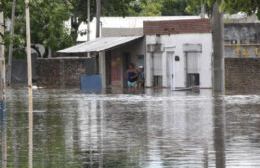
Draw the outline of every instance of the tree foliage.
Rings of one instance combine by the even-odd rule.
[[[188,4],[187,8],[188,12],[193,13],[197,13],[200,9],[201,4],[204,4],[206,8],[207,13],[210,15],[212,12],[213,6],[216,1],[219,5],[219,9],[224,12],[227,13],[231,13],[231,14],[239,12],[244,12],[250,15],[256,13],[259,19],[260,17],[260,0],[188,0]]]
[[[190,15],[195,13],[193,12],[189,12],[187,9],[188,4],[188,0],[163,0],[162,3],[162,7],[161,12],[163,16],[171,16],[186,15]]]
[[[222,9],[228,12],[233,13],[240,12],[238,11],[244,12],[248,14],[251,14],[256,13],[259,19],[260,19],[260,0],[224,0],[224,3],[222,5]]]
[[[69,2],[62,0],[34,0],[30,2],[30,9],[31,31],[31,36],[32,44],[43,44],[47,48],[51,48],[55,50],[63,48],[71,45],[73,41],[64,25],[64,21],[68,20],[71,12],[72,6]],[[25,6],[24,1],[17,1],[15,16],[16,16],[15,23],[16,21],[15,28],[15,36],[11,39],[8,31],[5,36],[5,45],[7,46],[11,40],[13,40],[15,49],[14,52],[20,53],[19,50],[25,48],[25,31],[26,33],[25,26]],[[5,13],[5,18],[11,18],[11,12],[12,0],[3,0],[3,9]]]

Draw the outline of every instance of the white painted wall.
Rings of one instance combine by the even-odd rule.
[[[101,35],[102,33],[102,28],[143,28],[143,22],[146,21],[153,21],[172,20],[176,20],[195,19],[200,19],[200,16],[154,16],[150,17],[101,17]],[[80,32],[86,32],[87,30],[87,24],[85,23],[81,23],[79,27],[79,32],[78,36],[77,40],[78,42],[87,41],[87,34],[81,34]],[[93,19],[90,24],[90,40],[94,40],[96,37],[96,18],[93,18]],[[70,27],[70,23],[65,23],[66,27],[68,28]]]
[[[212,35],[209,33],[198,34],[200,33],[197,34],[188,34],[166,35],[161,35],[161,44],[163,45],[164,51],[165,53],[168,47],[169,48],[175,48],[175,56],[179,56],[180,57],[180,61],[174,63],[175,67],[175,85],[177,88],[181,88],[185,87],[186,82],[185,63],[185,53],[183,49],[183,45],[186,44],[201,44],[202,46],[202,53],[200,58],[199,59],[200,87],[203,88],[212,88],[212,55],[213,51],[212,40]],[[146,36],[146,44],[154,43],[153,42],[153,38],[154,40],[155,35],[148,35],[150,36]],[[152,74],[147,74],[145,75],[149,76]],[[166,68],[165,66],[162,66],[162,68]],[[162,63],[162,65],[165,65],[165,63]],[[146,55],[150,54],[151,53],[147,53]],[[163,55],[162,53],[162,57],[163,59]],[[147,84],[150,83],[149,81]]]

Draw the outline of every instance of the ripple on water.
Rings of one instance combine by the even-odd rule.
[[[33,130],[34,150],[34,167],[40,168],[51,167],[91,167],[126,168],[139,167],[143,168],[188,167],[260,167],[260,105],[260,95],[212,96],[211,92],[204,91],[194,94],[186,92],[163,92],[140,94],[83,94],[76,90],[53,90],[41,89],[34,91],[34,125]],[[17,164],[21,167],[27,167],[28,154],[28,122],[27,91],[22,89],[7,91],[7,131],[3,132],[1,127],[0,134],[4,133],[8,142],[8,164],[13,165]]]

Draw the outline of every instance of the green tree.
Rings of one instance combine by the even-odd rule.
[[[243,12],[244,12],[250,15],[256,13],[259,19],[260,17],[260,0],[188,0],[187,8],[186,8],[189,13],[199,13],[200,11],[201,4],[204,4],[206,8],[207,13],[210,15],[212,14],[213,8],[214,3],[216,2],[219,4],[219,8],[222,12],[234,14],[232,13]]]
[[[43,0],[45,1],[39,0],[35,0],[30,2],[31,22],[31,32],[32,44],[43,44],[46,48],[50,48],[54,50],[60,49],[68,46],[72,44],[73,42],[68,30],[64,26],[64,21],[69,19],[72,8],[72,4],[68,2],[64,3],[64,0]],[[24,1],[17,1],[17,5],[15,14],[16,18],[15,30],[15,34],[13,38],[10,38],[10,34],[6,33],[5,40],[5,45],[7,46],[11,40],[14,42],[15,51],[14,49],[14,55],[19,57],[21,52],[24,57],[25,38],[25,34]],[[10,18],[11,12],[12,0],[3,0],[3,10],[6,12],[5,15],[6,18]]]
[[[186,9],[189,4],[189,0],[134,0],[136,1],[132,1],[129,6],[128,9],[130,15],[139,16],[169,16],[186,15],[190,15],[195,13],[193,11],[189,11]]]
[[[163,0],[162,3],[162,7],[161,12],[163,16],[172,16],[185,15],[189,15],[194,13],[195,12],[190,12],[186,9],[188,5],[188,0]]]
[[[260,0],[224,0],[221,7],[222,7],[223,10],[228,12],[231,13],[235,13],[239,11],[244,12],[248,14],[252,14],[256,13],[259,19],[260,19]]]

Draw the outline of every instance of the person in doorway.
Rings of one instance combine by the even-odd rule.
[[[132,63],[130,63],[128,67],[127,74],[127,81],[128,89],[131,91],[135,90],[137,86],[138,73],[136,69],[134,64]]]
[[[138,89],[143,89],[144,87],[144,80],[145,82],[144,75],[144,70],[143,66],[139,66],[138,69],[138,82],[137,80],[138,85]]]

